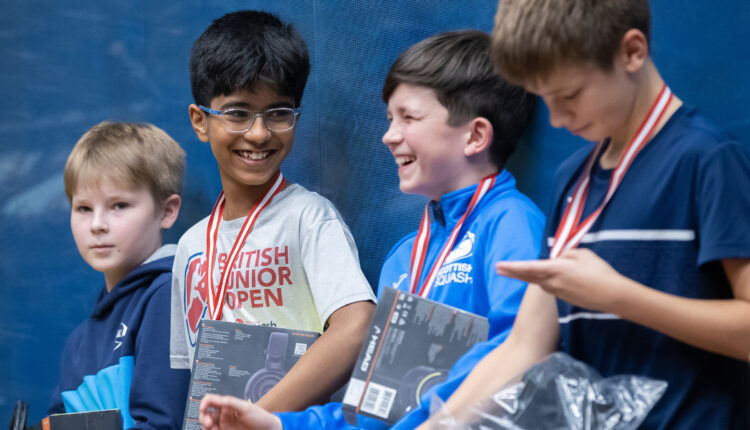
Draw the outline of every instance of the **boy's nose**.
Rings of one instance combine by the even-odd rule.
[[[251,142],[257,142],[259,143],[267,141],[271,136],[271,132],[265,125],[265,119],[261,116],[257,116],[252,125],[244,134],[245,139]]]
[[[571,116],[567,110],[563,109],[552,104],[548,104],[549,112],[549,118],[551,126],[555,128],[561,128],[565,127],[569,124]]]
[[[94,211],[90,227],[91,231],[95,233],[100,232],[104,232],[108,230],[108,224],[105,215],[100,211]]]
[[[402,138],[401,132],[396,128],[392,122],[391,124],[386,132],[383,136],[382,140],[385,145],[389,146],[394,145],[400,142]]]

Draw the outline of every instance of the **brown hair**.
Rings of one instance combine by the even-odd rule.
[[[522,88],[508,83],[496,73],[490,59],[490,35],[477,30],[458,30],[439,34],[428,38],[410,47],[401,54],[391,67],[386,77],[382,92],[383,101],[387,103],[393,92],[402,83],[422,86],[433,89],[439,102],[449,111],[448,125],[458,126],[478,117],[486,118],[493,126],[493,140],[489,149],[490,159],[501,170],[519,142],[532,117],[536,98]]]
[[[165,132],[152,124],[126,123],[104,121],[92,127],[80,138],[68,157],[64,170],[65,193],[70,201],[82,178],[105,178],[128,187],[148,186],[156,205],[160,207],[169,195],[181,193],[185,161],[185,151]]]
[[[579,63],[592,62],[605,70],[611,70],[615,54],[625,33],[631,29],[641,30],[648,42],[650,35],[650,12],[648,0],[501,0],[498,6],[492,38],[492,58],[500,73],[510,81],[520,83],[536,78],[545,79],[554,68],[564,63]]]

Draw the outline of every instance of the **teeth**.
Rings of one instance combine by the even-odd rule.
[[[399,156],[396,156],[395,159],[397,165],[402,166],[410,163],[416,160],[416,157],[412,156],[408,156],[403,155]]]
[[[267,151],[257,152],[251,151],[237,150],[236,153],[242,158],[254,160],[259,160],[267,158],[272,151]]]

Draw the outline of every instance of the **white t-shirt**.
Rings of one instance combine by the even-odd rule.
[[[359,301],[376,301],[373,293],[360,268],[356,246],[349,230],[334,207],[327,199],[296,184],[292,184],[274,197],[270,204],[262,211],[237,257],[228,282],[221,319],[225,321],[267,325],[322,333],[327,320],[334,311],[345,305]],[[170,347],[170,360],[172,368],[189,368],[196,341],[198,324],[201,318],[208,318],[206,263],[205,262],[208,216],[189,229],[178,242],[173,269]],[[217,238],[216,262],[213,275],[214,285],[218,284],[230,251],[244,222],[244,218],[220,222]]]

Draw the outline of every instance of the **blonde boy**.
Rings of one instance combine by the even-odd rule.
[[[162,246],[162,230],[170,228],[178,216],[185,155],[181,147],[163,131],[150,124],[101,122],[93,127],[81,137],[68,158],[64,172],[65,190],[71,204],[71,229],[80,254],[90,266],[104,275],[104,284],[91,317],[75,329],[68,339],[61,360],[59,384],[53,395],[49,413],[79,412],[120,408],[124,429],[178,429],[181,425],[190,372],[170,369],[168,348],[171,271],[175,245]]]

